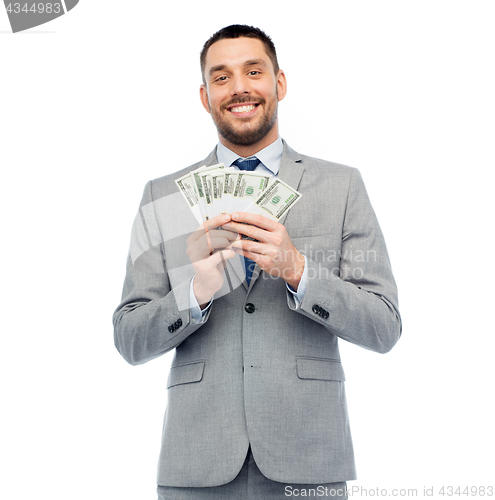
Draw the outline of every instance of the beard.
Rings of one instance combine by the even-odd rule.
[[[216,111],[210,105],[211,116],[219,134],[231,143],[240,146],[250,146],[262,140],[273,128],[277,120],[278,100],[274,100],[267,105],[267,101],[261,98],[256,101],[259,105],[264,107],[265,111],[256,124],[251,127],[241,130],[225,118],[225,113],[230,113],[225,109],[232,104],[241,104],[245,102],[252,102],[253,98],[247,97],[233,100],[222,106],[220,111]],[[248,117],[239,119],[239,123],[249,122],[252,118]]]

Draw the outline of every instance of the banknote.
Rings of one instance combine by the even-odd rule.
[[[225,169],[223,165],[218,168],[213,168],[200,172],[199,175],[203,186],[203,190],[205,197],[206,207],[208,218],[210,219],[222,213],[222,198],[223,184],[225,176]],[[231,170],[236,170],[232,168]]]
[[[194,180],[190,173],[189,173],[175,180],[176,185],[178,186],[179,190],[188,204],[194,216],[200,225],[203,221],[204,223],[204,218],[200,209],[199,205],[199,201],[197,192],[194,188]]]
[[[225,210],[225,200],[223,199],[225,179],[227,175],[231,173],[237,171],[232,167],[220,169],[211,173],[213,193],[213,208],[214,216],[219,215],[223,213],[227,213]]]
[[[240,171],[237,176],[236,182],[229,207],[230,213],[241,211],[246,211],[246,209],[254,200],[258,199],[260,195],[267,187],[272,176],[260,173]]]
[[[203,218],[202,222],[210,219],[209,212],[207,205],[206,194],[204,188],[203,182],[200,174],[205,174],[209,171],[214,170],[218,168],[224,168],[224,164],[218,164],[211,166],[202,166],[195,170],[190,173],[191,177],[193,180],[192,184],[195,191],[197,195],[198,201],[199,209]]]
[[[223,213],[231,213],[230,208],[231,202],[235,188],[239,171],[232,169],[232,171],[225,173],[223,193],[222,194],[222,203]]]
[[[278,221],[301,197],[300,193],[281,180],[268,174],[252,171],[239,171],[233,167],[225,168],[222,163],[208,167],[203,165],[197,169],[181,177],[175,181],[179,189],[199,224],[223,213],[246,212],[260,214]]]
[[[268,217],[277,221],[287,213],[302,196],[299,192],[278,178],[275,179],[253,204],[246,208],[249,213],[257,213]]]
[[[194,171],[187,174],[175,180],[175,182],[184,198],[189,206],[194,216],[198,222],[200,224],[209,219],[207,207],[205,191],[200,174],[224,168],[222,163],[208,167],[203,165]]]

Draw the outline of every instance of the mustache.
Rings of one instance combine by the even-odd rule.
[[[239,97],[233,98],[222,106],[222,109],[225,109],[230,106],[239,104],[243,104],[247,102],[253,102],[257,104],[265,104],[265,99],[261,98],[255,98],[248,96],[244,96],[246,97]]]

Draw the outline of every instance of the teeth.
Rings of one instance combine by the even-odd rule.
[[[247,106],[241,106],[230,109],[234,112],[241,113],[248,112],[256,108],[255,107],[254,105],[245,105]]]

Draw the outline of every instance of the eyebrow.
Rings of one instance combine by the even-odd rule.
[[[226,65],[222,64],[220,65],[214,66],[210,68],[209,73],[209,75],[211,75],[216,72],[224,70],[226,67]]]
[[[252,60],[249,60],[244,63],[244,66],[249,66],[258,65],[266,67],[266,64],[264,60],[260,59],[256,59]]]
[[[244,62],[243,66],[251,66],[258,65],[266,67],[266,62],[262,59],[252,59],[254,60],[249,60]],[[209,71],[209,76],[218,71],[221,71],[227,68],[227,65],[223,64],[222,64],[215,66],[211,67]]]

